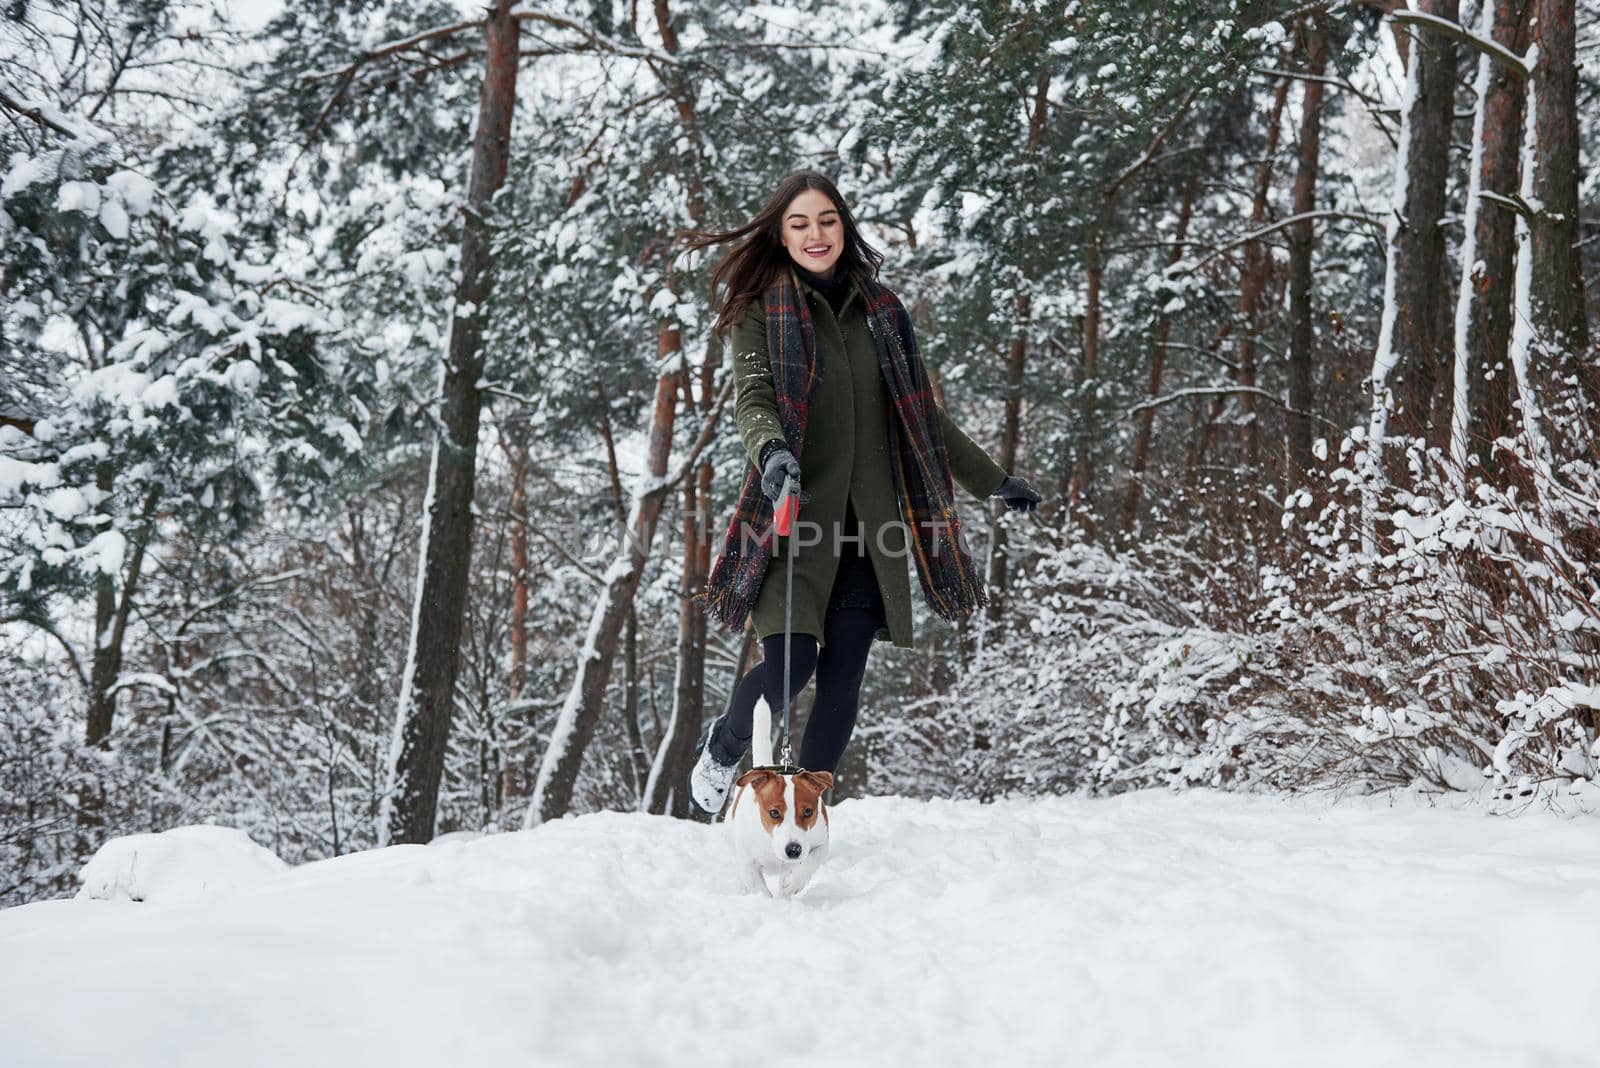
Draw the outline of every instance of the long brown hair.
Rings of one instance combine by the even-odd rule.
[[[712,331],[723,339],[771,284],[794,262],[782,242],[781,227],[784,211],[797,196],[810,188],[822,192],[839,211],[845,239],[834,271],[876,278],[884,256],[863,239],[853,216],[831,179],[818,172],[806,170],[792,173],[781,180],[764,208],[750,221],[731,230],[720,232],[694,231],[684,236],[683,247],[691,251],[743,238],[713,271],[710,288],[710,304],[719,309]]]

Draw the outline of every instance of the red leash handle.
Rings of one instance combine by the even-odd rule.
[[[783,489],[775,506],[775,530],[779,536],[788,536],[791,532],[793,523],[798,513],[798,500],[794,490],[794,481],[792,476],[786,476]]]
[[[794,547],[791,541],[784,546],[785,569],[786,573],[784,619],[783,705],[784,709],[782,766],[792,766],[790,718],[790,696]],[[780,536],[789,536],[798,512],[799,503],[794,477],[786,475],[783,489],[775,506],[775,529]]]

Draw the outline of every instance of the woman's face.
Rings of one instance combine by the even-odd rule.
[[[818,274],[830,275],[841,254],[843,242],[843,226],[839,210],[826,195],[816,189],[807,189],[796,196],[785,209],[780,224],[784,246],[796,263]]]

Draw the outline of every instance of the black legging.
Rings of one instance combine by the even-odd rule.
[[[864,608],[837,608],[827,615],[820,661],[815,636],[795,633],[791,635],[790,698],[802,690],[815,671],[817,688],[800,747],[799,766],[808,770],[834,772],[852,734],[858,712],[860,688],[876,630],[883,625],[881,614]],[[784,634],[778,632],[763,639],[764,658],[739,681],[721,737],[712,740],[721,754],[741,755],[748,749],[753,731],[753,709],[758,698],[765,692],[775,724],[781,723]],[[781,752],[774,752],[774,759],[781,759]]]

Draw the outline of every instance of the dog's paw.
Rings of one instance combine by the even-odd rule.
[[[746,893],[770,897],[772,893],[761,870],[756,867],[746,866],[741,868],[741,881]]]
[[[792,897],[800,893],[809,882],[810,876],[806,875],[798,878],[784,878],[779,880],[777,896],[785,898]]]

